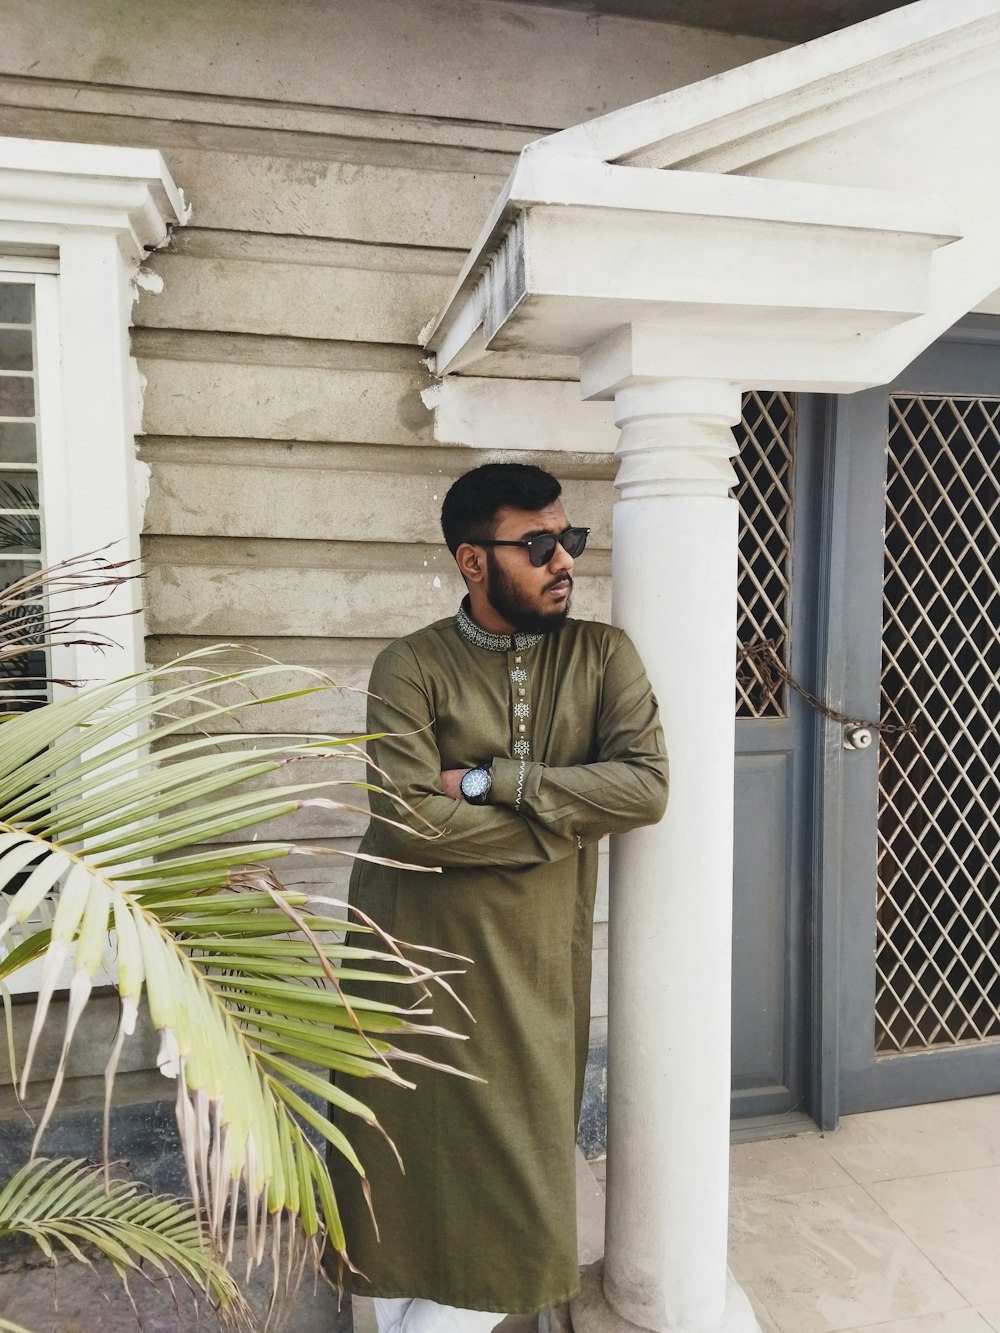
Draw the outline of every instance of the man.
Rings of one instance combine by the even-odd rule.
[[[382,1333],[486,1332],[507,1313],[540,1310],[570,1299],[578,1285],[574,1152],[588,1044],[592,926],[599,838],[660,819],[667,799],[667,766],[655,700],[631,641],[615,627],[569,619],[575,559],[582,555],[589,529],[569,526],[557,480],[540,468],[492,463],[459,477],[444,499],[441,526],[469,592],[457,614],[397,641],[380,653],[371,675],[368,731],[385,734],[368,745],[379,783],[396,787],[407,806],[373,794],[372,810],[415,831],[372,820],[361,850],[443,870],[434,876],[357,861],[352,879],[352,901],[398,938],[464,955],[473,962],[454,985],[476,1022],[445,996],[435,1000],[435,1021],[469,1036],[440,1055],[484,1083],[418,1067],[412,1093],[372,1079],[349,1090],[372,1107],[403,1158],[402,1176],[383,1140],[368,1130],[354,1138],[370,1179],[381,1239],[377,1241],[354,1174],[335,1154],[332,1161],[350,1257],[364,1275],[353,1290],[374,1296]],[[442,833],[427,842],[427,825]]]

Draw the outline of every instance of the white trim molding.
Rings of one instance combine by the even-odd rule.
[[[135,436],[140,425],[141,384],[128,342],[136,274],[145,253],[165,243],[170,226],[187,221],[185,203],[158,151],[10,138],[0,138],[0,266],[58,275],[54,300],[46,305],[44,374],[49,376],[48,402],[55,405],[46,424],[47,488],[60,518],[48,528],[46,558],[51,561],[112,545],[108,555],[116,559],[138,559],[145,475],[135,456]],[[116,590],[93,627],[119,646],[113,650],[81,656],[75,665],[77,679],[109,679],[142,669],[144,660],[140,589],[134,582]]]
[[[613,455],[619,437],[612,403],[591,404],[581,401],[578,381],[512,379],[463,375],[449,377],[421,394],[425,405],[434,410],[434,436],[437,443],[495,452],[553,451]]]
[[[746,387],[846,393],[890,380],[956,320],[996,292],[1000,283],[1000,176],[993,128],[1000,110],[1000,0],[921,0],[868,21],[538,140],[524,148],[445,306],[427,327],[424,339],[438,374],[531,378],[534,359],[581,360],[585,396],[611,397],[613,386],[595,384],[594,358],[637,328],[655,354],[652,372],[739,382]]]
[[[113,235],[126,258],[138,264],[145,252],[165,243],[168,226],[186,221],[189,213],[160,153],[154,150],[0,137],[0,252],[11,245],[58,246],[63,236],[85,232]]]
[[[745,172],[752,163],[833,132],[866,122],[920,97],[937,93],[982,71],[994,72],[1000,48],[1000,4],[995,0],[924,0],[883,14],[659,96],[620,109],[536,141],[531,150],[657,169],[669,168],[716,172]]]

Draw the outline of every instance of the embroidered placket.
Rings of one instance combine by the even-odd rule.
[[[531,758],[530,722],[531,712],[528,696],[528,673],[525,666],[523,653],[516,651],[508,655],[512,700],[511,710],[512,724],[512,755],[523,762]]]
[[[522,762],[521,785],[523,790],[523,763],[531,758],[531,711],[529,695],[529,679],[524,652],[540,643],[543,635],[529,633],[501,634],[484,630],[472,620],[464,601],[456,616],[456,625],[462,636],[476,647],[495,652],[506,652],[511,686],[511,748],[513,757]]]

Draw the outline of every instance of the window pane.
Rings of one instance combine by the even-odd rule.
[[[36,469],[0,470],[0,509],[37,509],[39,501],[38,476]]]
[[[10,696],[39,695],[39,701],[44,701],[47,671],[45,653],[36,651],[8,658],[0,663],[0,714],[25,707],[31,703],[31,699],[19,703]],[[26,601],[21,604],[0,610],[0,641],[6,647],[29,647],[42,641],[45,633],[42,609],[39,604]],[[16,560],[0,557],[0,595],[16,581],[39,568],[37,561]]]
[[[32,463],[36,461],[35,425],[30,422],[18,423],[0,421],[0,463]]]
[[[0,552],[0,594],[14,582],[33,572],[37,572],[40,568],[38,560],[16,558],[6,553]],[[7,622],[0,621],[0,626]]]
[[[5,713],[25,711],[47,701],[47,665],[44,651],[38,651],[7,659],[0,663],[0,721]]]
[[[30,328],[7,329],[0,327],[0,370],[31,371],[33,367],[32,342],[32,332]]]
[[[41,552],[38,477],[36,472],[12,472],[0,471],[0,550]]]
[[[11,377],[0,374],[0,416],[19,417],[34,417],[34,379],[23,377]]]
[[[26,283],[0,283],[0,323],[29,324],[32,319],[33,287]]]

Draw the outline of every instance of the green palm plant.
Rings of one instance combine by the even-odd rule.
[[[347,1158],[365,1186],[364,1170],[341,1126],[343,1113],[376,1123],[369,1108],[337,1087],[330,1070],[409,1084],[395,1067],[405,1061],[436,1063],[413,1049],[410,1038],[452,1036],[433,1024],[427,1002],[435,985],[451,991],[441,962],[353,917],[342,903],[282,886],[268,863],[321,850],[280,838],[220,840],[311,806],[328,812],[357,809],[351,789],[367,784],[336,769],[337,758],[360,756],[356,743],[333,736],[218,735],[211,727],[236,726],[248,710],[330,687],[325,677],[302,670],[299,688],[267,692],[284,666],[259,659],[236,670],[222,665],[232,646],[196,652],[140,675],[81,690],[3,720],[0,753],[0,888],[7,896],[0,925],[0,985],[10,1026],[7,978],[32,963],[40,965],[38,993],[19,1085],[25,1096],[54,993],[69,980],[68,1014],[62,1050],[35,1137],[36,1153],[61,1093],[69,1050],[110,951],[122,1014],[106,1073],[105,1156],[111,1095],[122,1048],[144,1011],[161,1038],[160,1069],[175,1080],[177,1120],[196,1217],[214,1255],[231,1259],[236,1208],[245,1202],[250,1260],[279,1255],[283,1236],[290,1270],[330,1244],[349,1266],[347,1246],[320,1143],[329,1143]],[[112,1231],[123,1253],[136,1253],[135,1196],[106,1180],[99,1224],[80,1215],[74,1237],[100,1247]],[[182,1276],[209,1284],[217,1301],[239,1312],[230,1287],[165,1209]],[[64,1164],[11,1183],[0,1197],[0,1239],[5,1197],[23,1186],[43,1210],[77,1178],[83,1200],[93,1188]],[[364,983],[377,978],[398,984],[400,999],[393,1005],[364,998]],[[17,587],[18,602],[38,601],[53,574],[42,570],[36,588]],[[323,777],[293,780],[296,762],[322,760]],[[347,929],[370,938],[370,948],[339,943]],[[124,575],[99,563],[95,568],[109,588]],[[63,617],[60,642],[73,633],[71,617]]]
[[[18,1236],[31,1238],[51,1260],[58,1246],[78,1261],[89,1264],[88,1247],[108,1259],[127,1287],[129,1277],[148,1265],[168,1278],[177,1271],[194,1286],[207,1290],[212,1299],[235,1316],[245,1317],[250,1313],[229,1272],[202,1244],[197,1214],[190,1205],[171,1198],[154,1196],[135,1183],[122,1180],[107,1181],[103,1170],[83,1161],[33,1158],[12,1176],[0,1192],[0,1241]],[[0,1330],[17,1327],[0,1321]]]

